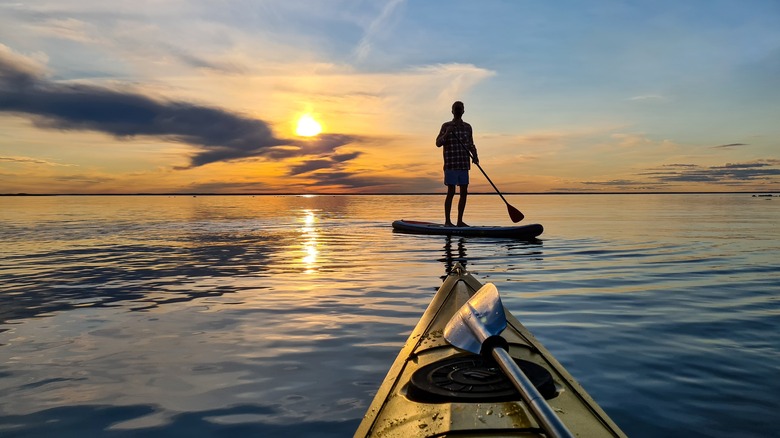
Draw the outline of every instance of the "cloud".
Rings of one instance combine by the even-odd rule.
[[[43,19],[38,23],[31,26],[39,33],[59,39],[73,41],[81,43],[90,43],[95,42],[95,38],[90,35],[90,24],[81,20],[69,17],[70,18],[53,18]]]
[[[336,147],[355,141],[356,137],[340,134],[324,135],[314,141],[305,142],[276,137],[267,122],[222,109],[188,102],[157,99],[138,92],[77,83],[60,83],[46,79],[43,68],[39,64],[0,45],[0,111],[29,117],[37,127],[48,129],[73,130],[101,132],[120,138],[143,136],[192,145],[198,150],[191,158],[190,167],[202,166],[210,163],[260,157],[279,159],[310,154],[332,153]]]
[[[608,187],[624,190],[668,190],[681,184],[712,184],[745,188],[780,184],[780,159],[764,159],[751,162],[739,163],[728,163],[717,166],[706,166],[678,163],[665,165],[638,173],[635,178],[616,179],[603,181],[586,181],[581,183],[587,187]]]
[[[648,94],[646,95],[642,95],[634,96],[628,99],[628,100],[633,101],[664,101],[668,100],[668,98],[662,95],[654,94]]]
[[[294,140],[289,143],[297,146],[301,153],[296,155],[311,155],[332,153],[337,148],[358,141],[365,142],[369,139],[359,136],[340,134],[320,134],[315,137],[301,140]]]
[[[742,143],[730,143],[732,144],[727,144],[715,146],[711,147],[714,149],[719,148],[730,148],[737,147],[748,146],[748,144]]]
[[[38,164],[52,166],[73,166],[68,164],[62,164],[46,160],[28,157],[12,156],[0,156],[0,162],[20,163],[25,164]]]
[[[691,183],[696,182],[734,184],[759,181],[780,182],[780,160],[769,159],[746,163],[730,163],[720,166],[711,166],[707,167],[692,165],[676,165],[668,166],[643,174],[659,182],[666,183]]]
[[[96,186],[110,182],[115,181],[115,178],[110,176],[96,175],[64,175],[62,176],[58,176],[56,179],[61,182],[76,183],[82,185],[89,185]]]
[[[609,187],[617,189],[634,190],[640,189],[647,190],[658,190],[661,186],[660,184],[644,181],[638,181],[626,179],[615,179],[617,180],[601,181],[586,181],[582,183],[587,186],[598,186]]]
[[[478,67],[472,64],[451,63],[449,64],[438,64],[425,66],[416,68],[416,72],[429,77],[438,84],[436,85],[431,84],[430,89],[439,90],[436,100],[440,106],[445,103],[451,104],[453,100],[457,99],[464,95],[466,91],[478,83],[497,74],[494,71]],[[447,84],[442,88],[440,84]]]
[[[362,61],[371,53],[373,41],[379,33],[383,32],[387,26],[394,13],[406,0],[389,0],[384,6],[381,12],[369,25],[360,41],[354,51],[354,55],[357,61]]]
[[[695,168],[699,166],[695,164],[681,164],[677,163],[679,164],[672,164],[664,165],[661,167],[668,168]]]
[[[229,75],[234,74],[238,75],[248,73],[249,69],[245,66],[239,63],[227,61],[217,61],[198,56],[189,51],[171,44],[159,43],[154,46],[154,50],[161,50],[163,54],[173,57],[183,64],[196,69],[208,70]],[[154,53],[149,56],[156,56]]]
[[[45,70],[43,65],[29,57],[22,56],[14,52],[6,46],[0,43],[0,92],[7,87],[26,87],[35,84],[43,75]],[[0,104],[4,101],[0,99]]]
[[[359,152],[354,152],[350,153],[342,153],[344,154],[335,153],[328,157],[323,157],[315,159],[309,160],[301,164],[291,167],[288,173],[288,175],[292,176],[304,174],[322,169],[331,169],[336,167],[340,167],[341,164],[359,157],[363,153]]]

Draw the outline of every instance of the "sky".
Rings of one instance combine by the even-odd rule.
[[[780,3],[776,0],[621,0],[577,1],[483,0],[266,0],[210,1],[0,0],[0,193],[394,193],[443,192],[442,153],[434,141],[455,100],[465,102],[464,120],[472,125],[481,166],[502,192],[585,192],[780,191]],[[296,134],[299,118],[313,118],[323,130],[315,136]],[[485,178],[473,167],[470,192],[492,192]]]

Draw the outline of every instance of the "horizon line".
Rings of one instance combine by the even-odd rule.
[[[0,193],[0,197],[6,197],[17,196],[22,197],[27,196],[31,197],[38,196],[404,196],[443,196],[444,192],[369,192],[365,193],[331,192],[304,193],[300,192],[248,193],[228,192],[224,193],[202,192],[163,192],[159,193],[149,192],[125,193],[30,193],[21,192],[17,193]],[[628,195],[675,194],[780,194],[780,190],[771,190],[767,191],[623,191],[607,191],[603,192],[581,191],[520,192],[504,192],[502,195]],[[478,195],[499,196],[495,192],[470,192],[469,195]]]

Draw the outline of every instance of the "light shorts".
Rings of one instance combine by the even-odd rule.
[[[469,171],[464,169],[459,169],[455,170],[444,170],[444,184],[449,186],[452,185],[469,185]]]

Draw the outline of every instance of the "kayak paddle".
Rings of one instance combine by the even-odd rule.
[[[516,208],[511,205],[505,198],[480,165],[480,164],[475,162],[474,164],[478,167],[487,180],[505,203],[511,220],[515,223],[522,221],[524,217],[523,213]],[[472,159],[471,152],[461,141],[457,135],[454,135],[458,142],[461,147],[464,148]]]
[[[504,309],[496,287],[491,283],[487,283],[466,302],[451,319],[444,330],[444,337],[449,343],[457,348],[474,353],[492,357],[519,392],[548,436],[558,438],[573,438],[573,436],[539,392],[508,353],[508,343],[500,335],[507,325]]]

